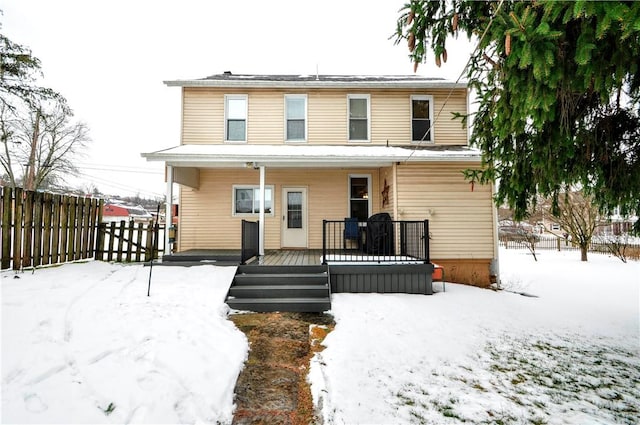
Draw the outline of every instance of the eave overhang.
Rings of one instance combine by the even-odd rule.
[[[386,146],[299,145],[242,145],[226,144],[224,145],[183,145],[159,151],[141,154],[149,161],[159,161],[175,167],[220,168],[250,168],[262,166],[280,168],[329,168],[352,167],[379,167],[390,166],[394,163],[455,162],[478,162],[482,159],[479,150],[466,147],[437,148]]]
[[[437,78],[429,78],[417,76],[382,76],[378,77],[364,76],[295,76],[225,75],[221,75],[200,79],[168,80],[163,83],[170,87],[187,87],[194,88],[198,87],[211,88],[244,88],[267,89],[463,89],[467,88],[467,82],[453,82]]]

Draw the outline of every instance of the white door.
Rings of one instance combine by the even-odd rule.
[[[284,187],[282,197],[282,240],[281,242],[282,248],[307,248],[307,189],[303,187]]]

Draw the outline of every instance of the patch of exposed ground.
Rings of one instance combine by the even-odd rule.
[[[235,394],[236,408],[233,423],[239,425],[258,424],[281,425],[298,425],[315,423],[315,414],[310,389],[307,380],[310,359],[316,351],[321,350],[321,342],[334,325],[331,315],[302,313],[252,313],[229,316],[235,325],[246,334],[250,344],[249,357],[236,383]]]

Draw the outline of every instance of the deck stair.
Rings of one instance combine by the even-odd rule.
[[[228,293],[226,302],[232,309],[259,312],[281,311],[286,312],[323,312],[331,309],[329,279],[327,266],[318,265],[290,266],[245,265],[239,266]]]

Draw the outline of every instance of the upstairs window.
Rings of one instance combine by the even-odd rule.
[[[411,103],[412,125],[412,142],[433,142],[433,132],[431,127],[433,120],[433,96],[411,96]]]
[[[247,95],[225,95],[225,141],[242,142],[246,142],[247,124],[247,111],[248,99]]]
[[[348,101],[349,141],[369,141],[370,126],[370,122],[369,118],[370,114],[370,99],[369,95],[348,95]]]
[[[285,95],[285,122],[286,140],[289,141],[306,141],[306,126],[307,104],[307,99],[306,95]]]

